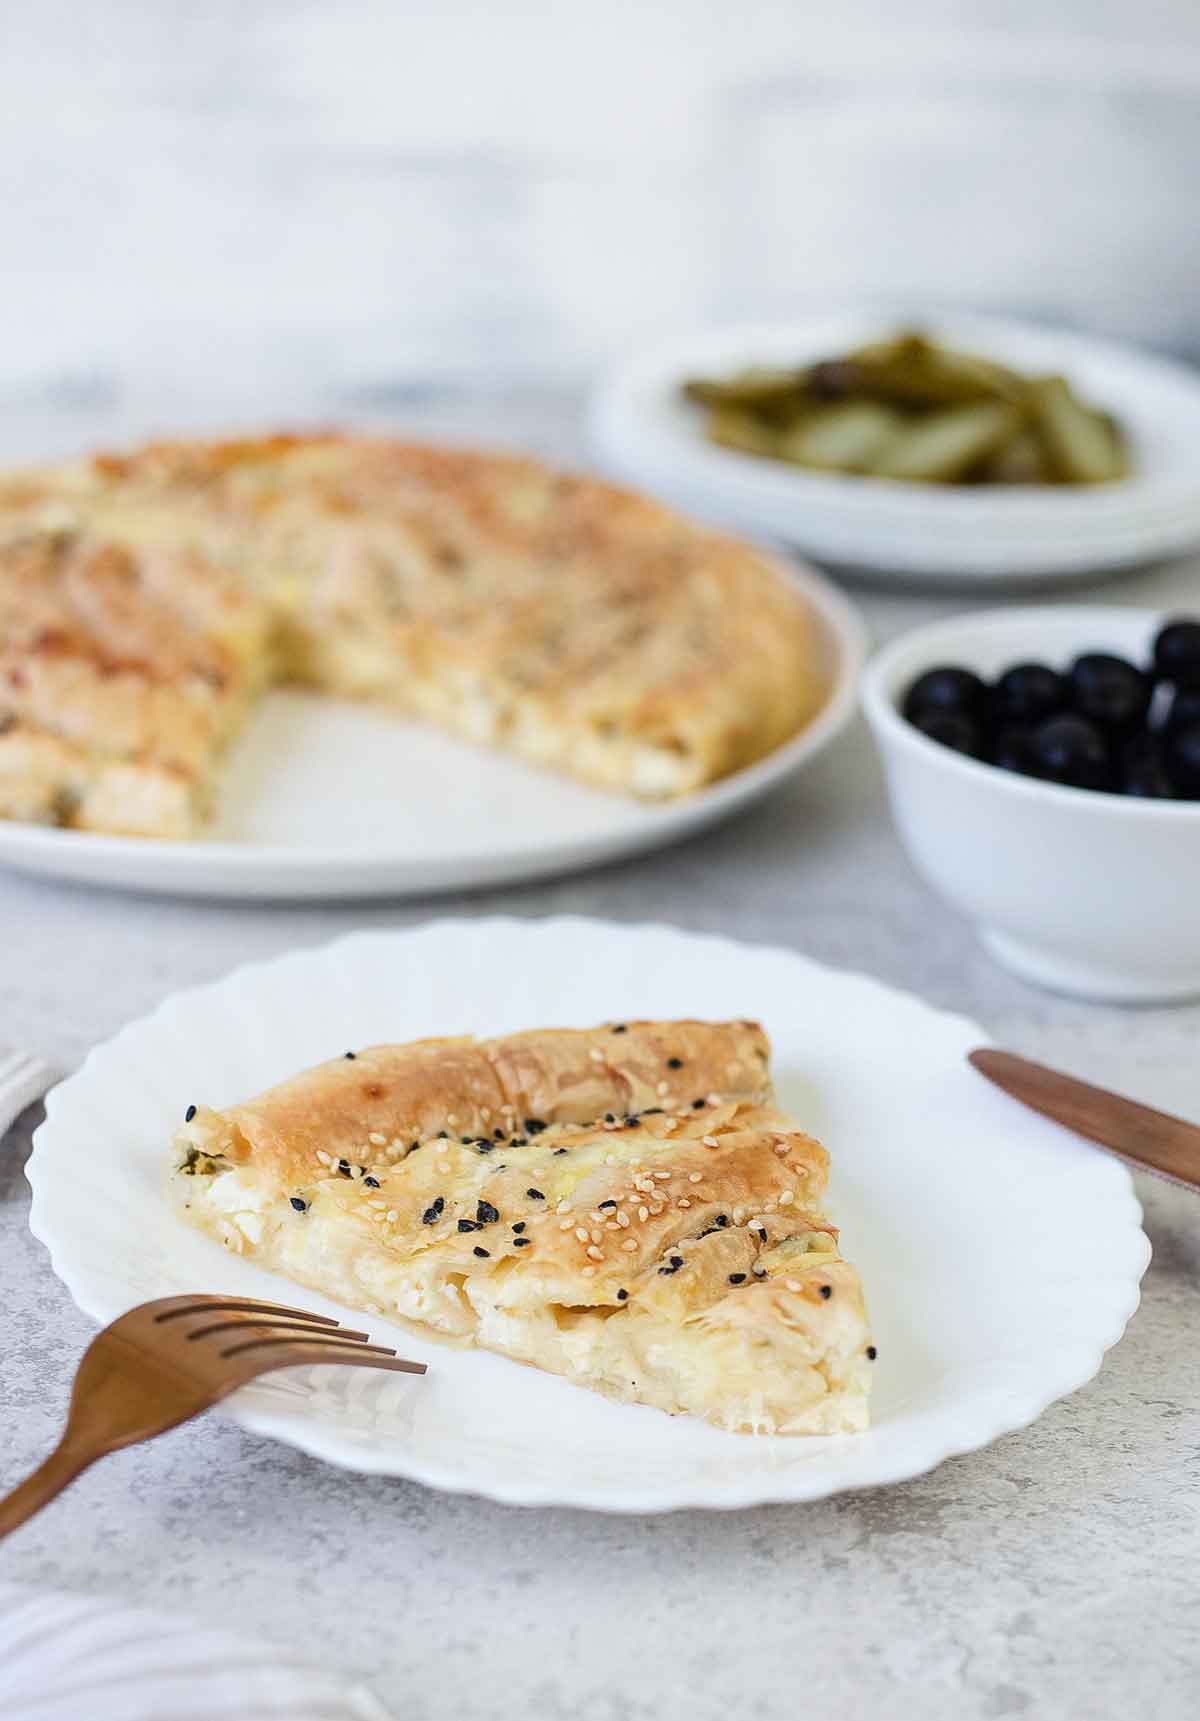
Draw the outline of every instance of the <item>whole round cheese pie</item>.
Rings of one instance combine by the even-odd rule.
[[[829,1156],[772,1103],[766,1035],[755,1022],[630,1022],[586,1030],[538,1030],[489,1041],[441,1039],[352,1050],[248,1101],[219,1111],[193,1103],[175,1141],[173,1189],[183,1216],[228,1248],[342,1303],[409,1324],[447,1341],[476,1344],[622,1400],[700,1416],[731,1430],[791,1434],[863,1430],[873,1356],[858,1275],[840,1255],[837,1231],[821,1210]]]
[[[645,498],[523,458],[326,434],[217,443],[173,443],[0,479],[0,817],[43,820],[85,829],[174,837],[193,835],[211,808],[220,756],[263,688],[280,681],[376,702],[609,789],[652,799],[684,795],[767,754],[802,728],[826,697],[809,609],[779,568],[750,547],[705,530]]]

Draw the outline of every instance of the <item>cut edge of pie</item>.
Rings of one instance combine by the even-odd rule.
[[[219,1110],[194,1105],[174,1142],[172,1193],[182,1217],[226,1248],[350,1308],[365,1310],[449,1343],[477,1345],[623,1401],[701,1417],[732,1431],[783,1434],[851,1433],[867,1427],[872,1347],[858,1274],[840,1254],[837,1231],[822,1210],[829,1156],[772,1102],[766,1035],[754,1022],[616,1022],[591,1030],[538,1030],[492,1040],[446,1039],[365,1048],[309,1070],[251,1100]]]

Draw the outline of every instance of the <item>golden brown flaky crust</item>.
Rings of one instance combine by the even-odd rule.
[[[154,832],[154,811],[123,820],[108,796],[89,807],[86,791],[98,771],[115,764],[163,777],[162,835],[184,835],[205,814],[220,752],[245,704],[204,694],[237,663],[239,692],[281,679],[382,703],[609,788],[654,799],[687,793],[770,752],[804,725],[825,697],[809,611],[787,579],[753,549],[697,527],[644,497],[524,459],[329,434],[216,443],[171,443],[0,481],[0,726],[0,815]],[[113,628],[116,583],[125,631]]]
[[[754,1022],[614,1022],[593,1030],[540,1030],[489,1041],[437,1040],[357,1050],[221,1112],[195,1106],[176,1140],[175,1191],[189,1220],[227,1246],[334,1298],[526,1361],[616,1397],[707,1417],[725,1428],[793,1433],[863,1428],[871,1357],[859,1280],[838,1252],[837,1231],[821,1213],[828,1155],[772,1103],[766,1037]]]

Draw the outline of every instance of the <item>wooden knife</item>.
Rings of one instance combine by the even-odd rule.
[[[1151,1172],[1200,1192],[1200,1127],[1001,1050],[980,1048],[968,1054],[970,1063],[982,1074],[1018,1101],[1118,1155],[1136,1168]]]

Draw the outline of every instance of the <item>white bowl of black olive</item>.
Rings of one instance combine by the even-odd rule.
[[[974,922],[987,950],[1026,979],[1076,996],[1121,1002],[1165,1001],[1200,995],[1200,616],[1170,616],[1124,607],[1063,605],[976,613],[917,629],[883,649],[869,666],[863,682],[863,705],[881,754],[894,816],[910,858],[929,882]]]

